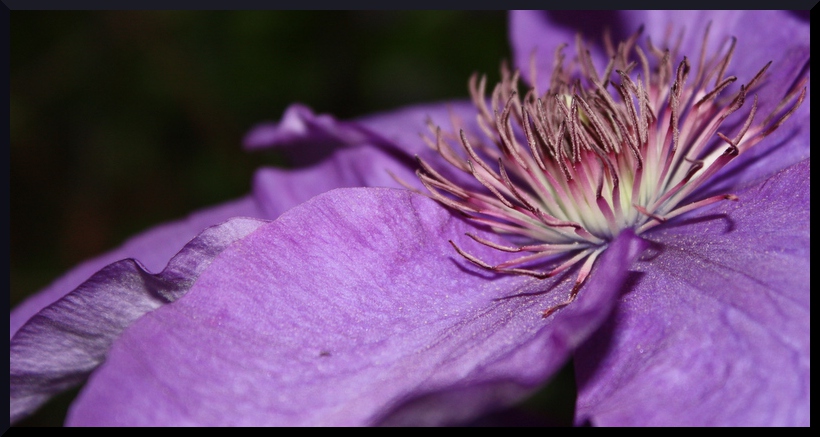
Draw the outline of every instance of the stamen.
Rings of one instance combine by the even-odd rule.
[[[674,217],[698,208],[723,200],[738,201],[739,199],[736,195],[730,194],[724,194],[707,198],[687,205],[679,208],[661,217],[653,217],[654,220],[645,224],[637,230],[640,234],[651,228]]]
[[[579,274],[567,300],[542,312],[542,318],[547,318],[558,310],[567,306],[575,300],[581,288],[591,271],[593,265],[598,256],[604,249],[599,249],[589,255],[581,268]]]
[[[476,223],[488,226],[495,232],[515,235],[525,240],[523,245],[507,246],[467,233],[474,242],[505,253],[527,253],[492,266],[450,241],[456,252],[472,264],[495,273],[525,275],[544,280],[578,265],[578,274],[567,300],[542,312],[544,318],[574,301],[592,270],[597,258],[623,229],[634,229],[639,235],[684,213],[724,200],[739,200],[734,194],[721,194],[682,205],[682,201],[708,182],[719,170],[778,128],[795,113],[806,97],[806,77],[796,83],[763,123],[754,124],[758,105],[757,95],[734,137],[721,127],[726,119],[745,105],[748,93],[761,84],[771,61],[728,97],[720,97],[738,81],[738,76],[726,76],[738,41],[728,37],[713,54],[707,51],[711,22],[704,33],[693,81],[689,81],[690,65],[687,56],[675,65],[683,33],[679,33],[673,50],[657,48],[647,37],[645,49],[636,45],[643,28],[616,46],[607,31],[603,37],[609,61],[601,76],[581,35],[575,37],[577,59],[565,67],[565,44],[557,47],[547,91],[533,87],[523,94],[518,91],[519,73],[502,64],[500,81],[487,98],[486,76],[471,75],[468,85],[480,132],[466,132],[454,115],[451,123],[455,128],[448,133],[429,123],[430,135],[421,139],[447,163],[475,179],[477,184],[462,186],[444,176],[429,162],[420,159],[417,175],[431,197]],[[538,78],[534,56],[530,60],[530,78]],[[451,141],[461,144],[462,153],[451,145]]]
[[[770,134],[784,123],[799,107],[802,103],[805,97],[806,93],[806,88],[804,87],[801,92],[796,103],[792,107],[789,111],[782,116],[778,121],[761,134],[761,138],[766,136]]]

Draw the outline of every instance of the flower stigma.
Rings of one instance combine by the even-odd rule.
[[[453,169],[470,174],[475,182],[457,184],[452,179],[450,169],[440,170],[419,157],[417,175],[433,199],[497,233],[510,234],[515,245],[502,245],[471,234],[466,235],[478,243],[520,256],[493,266],[449,241],[459,255],[479,267],[493,272],[526,275],[542,279],[552,277],[580,263],[575,283],[567,300],[542,312],[544,318],[573,302],[598,257],[622,230],[631,229],[639,235],[679,215],[722,200],[739,200],[734,194],[721,194],[690,202],[687,198],[723,167],[777,129],[796,111],[806,96],[805,79],[796,84],[763,122],[755,123],[758,96],[749,96],[763,80],[771,61],[734,92],[727,91],[738,77],[725,75],[735,50],[736,38],[727,38],[716,52],[707,57],[708,25],[694,72],[687,57],[674,66],[683,32],[672,49],[659,49],[647,37],[645,50],[636,44],[643,28],[615,47],[607,35],[603,38],[609,60],[602,75],[597,70],[580,34],[576,38],[577,58],[565,67],[564,43],[556,49],[548,90],[541,94],[535,85],[524,94],[518,92],[519,71],[513,73],[502,63],[501,80],[486,98],[486,76],[471,76],[469,87],[482,137],[460,127],[461,122],[453,117],[453,131],[447,132],[428,122],[432,136],[421,136]],[[746,105],[749,113],[725,120]],[[537,78],[533,54],[530,77]]]

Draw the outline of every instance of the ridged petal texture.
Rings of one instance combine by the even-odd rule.
[[[454,253],[446,239],[467,240],[463,232],[475,230],[431,200],[409,191],[371,188],[334,190],[293,209],[221,253],[184,298],[151,313],[132,326],[112,348],[105,364],[95,373],[73,406],[67,422],[72,425],[307,425],[446,424],[473,417],[477,412],[517,400],[545,381],[608,314],[632,261],[640,252],[643,242],[628,232],[615,242],[601,261],[588,287],[575,304],[546,321],[539,312],[566,296],[573,277],[543,280],[506,275],[496,276],[478,270]],[[498,252],[487,248],[480,254],[498,259]]]
[[[66,296],[41,311],[26,323],[10,341],[10,420],[14,421],[28,414],[54,394],[80,383],[103,361],[113,341],[130,325],[141,316],[184,295],[213,259],[230,244],[246,236],[264,222],[251,219],[234,219],[220,225],[209,228],[186,245],[160,274],[152,274],[140,263],[132,259],[123,260],[105,267]]]
[[[614,316],[574,355],[579,386],[578,419],[602,426],[631,425],[809,426],[810,415],[810,161],[806,160],[739,194],[740,202],[727,203],[645,236],[650,243],[646,261],[635,263],[641,274],[619,304]]]

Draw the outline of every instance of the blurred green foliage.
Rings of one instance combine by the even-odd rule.
[[[11,306],[47,284],[76,263],[119,245],[125,238],[158,223],[182,217],[193,210],[247,194],[254,169],[264,165],[286,165],[275,154],[243,153],[240,143],[245,131],[260,121],[277,120],[289,104],[301,101],[319,112],[346,119],[417,103],[467,98],[467,77],[477,70],[497,80],[500,60],[509,58],[504,12],[256,12],[130,11],[120,12],[12,11],[11,20]],[[60,425],[66,409],[76,391],[63,396],[20,425]]]

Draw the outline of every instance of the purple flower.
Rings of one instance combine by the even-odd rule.
[[[90,378],[69,412],[68,425],[337,425],[454,423],[519,400],[543,383],[572,355],[578,377],[577,422],[610,425],[809,425],[810,404],[809,215],[809,23],[800,16],[783,12],[550,14],[512,13],[511,35],[518,68],[546,99],[511,94],[512,77],[502,83],[482,119],[470,103],[429,105],[343,123],[294,105],[278,124],[258,126],[245,140],[248,147],[280,147],[305,165],[295,170],[260,169],[251,196],[140,235],[117,251],[79,267],[11,313],[11,419],[21,418],[54,393]],[[573,43],[581,22],[588,50],[565,51],[566,69],[553,69],[559,43]],[[636,65],[621,56],[620,40],[641,44]],[[430,149],[417,136],[431,119]],[[392,175],[438,201],[398,187]],[[642,24],[652,43],[629,38]],[[534,257],[512,261],[509,252],[528,252]],[[421,158],[421,188],[412,156]],[[595,91],[610,86],[612,102]],[[480,111],[485,101],[476,90],[474,100]],[[602,38],[607,24],[613,38]]]

